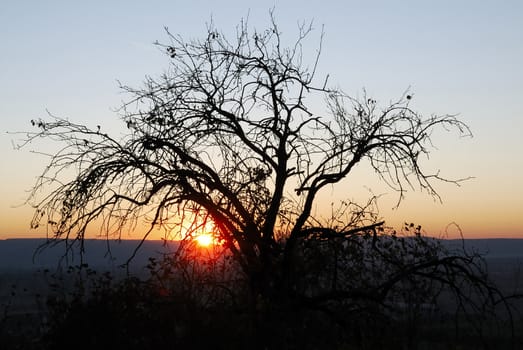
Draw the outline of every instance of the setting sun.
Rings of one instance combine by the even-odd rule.
[[[210,234],[201,234],[194,238],[199,246],[206,247],[210,246],[213,242],[214,239],[212,235]]]

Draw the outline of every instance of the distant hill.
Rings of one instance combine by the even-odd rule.
[[[65,246],[62,244],[47,247],[36,254],[37,249],[45,243],[46,239],[7,239],[5,240],[0,240],[0,272],[30,270],[44,268],[56,268],[61,260],[63,264],[75,265],[80,263],[79,249],[72,250],[65,256]],[[85,240],[85,253],[83,262],[89,264],[89,266],[99,268],[101,267],[106,268],[116,267],[126,262],[140,242],[139,240],[123,240],[119,242],[111,241],[109,247],[107,241],[103,240]],[[142,267],[147,264],[149,257],[158,256],[162,253],[168,252],[173,249],[173,244],[167,248],[162,241],[145,241],[132,262],[132,266]]]
[[[8,239],[0,241],[0,272],[11,271],[31,270],[41,268],[55,268],[65,252],[63,244],[47,248],[35,255],[36,249],[44,243],[45,239]],[[108,254],[108,242],[104,240],[86,240],[84,262],[95,268],[109,268],[121,265],[129,258],[139,243],[139,240],[123,240],[119,242],[110,241],[110,249],[111,255]],[[467,249],[476,251],[484,255],[488,258],[523,258],[523,239],[468,239],[464,241]],[[144,267],[147,263],[149,257],[156,256],[174,249],[176,244],[165,248],[163,241],[145,241],[131,265],[137,267]],[[69,259],[62,262],[73,265],[80,264],[78,250],[73,254],[68,254]],[[446,247],[455,248],[461,247],[463,242],[459,240],[444,240]]]
[[[523,258],[523,239],[510,239],[496,238],[494,239],[467,239],[463,241],[461,240],[446,240],[445,245],[449,247],[461,247],[464,242],[465,248],[471,250],[478,252],[488,258]]]

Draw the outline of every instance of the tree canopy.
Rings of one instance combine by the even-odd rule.
[[[34,188],[33,199],[37,210],[31,226],[48,225],[53,240],[83,243],[89,225],[97,225],[100,236],[121,238],[145,219],[150,229],[142,235],[144,239],[157,227],[190,236],[191,232],[210,224],[217,237],[256,286],[265,285],[276,275],[285,281],[295,259],[297,242],[313,237],[344,237],[383,230],[383,224],[376,215],[369,215],[372,202],[358,206],[349,201],[340,203],[340,217],[327,223],[311,213],[319,194],[328,186],[336,186],[362,163],[367,163],[390,188],[398,192],[398,204],[408,187],[418,187],[439,199],[434,183],[438,181],[457,182],[426,171],[419,161],[432,150],[431,137],[433,132],[455,130],[462,135],[470,135],[469,127],[452,115],[432,115],[426,118],[411,107],[412,95],[405,93],[396,102],[383,106],[365,94],[359,99],[349,96],[340,89],[329,86],[328,77],[316,77],[322,40],[313,54],[303,51],[312,30],[312,24],[302,25],[294,45],[284,46],[277,24],[273,19],[268,29],[251,31],[247,23],[240,23],[232,40],[210,25],[203,39],[188,41],[167,31],[169,43],[158,45],[169,57],[169,67],[160,78],[148,77],[141,88],[121,87],[133,96],[120,110],[122,123],[128,130],[121,138],[111,135],[99,126],[92,128],[61,118],[31,121],[39,130],[29,135],[29,139],[51,139],[61,144]]]

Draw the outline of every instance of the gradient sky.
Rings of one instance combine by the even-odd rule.
[[[381,185],[363,168],[334,191],[362,201],[370,189],[376,194],[383,194],[379,203],[382,216],[392,225],[411,221],[421,224],[429,235],[442,235],[451,221],[458,223],[466,237],[523,237],[523,111],[523,1],[310,1],[147,1],[3,1],[0,5],[0,145],[3,161],[0,171],[0,238],[37,236],[43,233],[28,230],[33,209],[23,204],[29,190],[46,163],[46,159],[31,152],[31,147],[16,151],[13,146],[21,137],[7,132],[30,130],[30,119],[45,117],[47,110],[56,115],[93,126],[98,124],[117,130],[118,119],[114,110],[128,97],[118,89],[117,81],[139,87],[145,75],[158,76],[168,65],[167,57],[151,44],[156,40],[167,41],[163,26],[187,38],[203,36],[210,17],[225,33],[232,32],[241,18],[248,15],[250,24],[262,29],[268,24],[268,10],[274,6],[279,27],[286,39],[294,39],[298,21],[313,19],[317,30],[312,36],[317,38],[323,24],[325,33],[320,70],[321,74],[330,73],[330,81],[354,96],[360,94],[363,88],[383,105],[397,98],[408,88],[414,94],[413,107],[423,114],[456,114],[472,128],[474,138],[459,139],[452,133],[438,133],[434,138],[437,148],[426,165],[451,178],[475,177],[460,187],[443,184],[436,186],[444,201],[440,203],[422,193],[410,191],[399,209],[392,210],[397,195]],[[330,201],[326,192],[323,200]]]

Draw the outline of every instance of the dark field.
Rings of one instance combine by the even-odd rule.
[[[23,349],[24,345],[38,339],[46,329],[48,319],[47,296],[58,291],[53,285],[56,281],[52,275],[61,270],[66,277],[68,266],[74,266],[80,263],[77,256],[62,261],[61,267],[56,267],[63,254],[63,248],[55,247],[33,257],[34,250],[43,241],[25,239],[0,241],[0,338],[8,340],[1,349]],[[499,315],[474,315],[479,321],[475,326],[467,325],[466,319],[461,320],[454,312],[455,305],[442,295],[438,307],[421,304],[416,311],[416,319],[411,319],[409,315],[413,312],[407,305],[397,307],[404,308],[404,316],[397,320],[397,326],[408,334],[410,326],[415,328],[416,341],[410,345],[406,345],[405,349],[481,349],[483,342],[475,334],[476,329],[466,327],[482,327],[482,335],[491,343],[497,343],[497,349],[522,349],[523,319],[520,313],[523,309],[523,299],[510,300],[514,312],[511,316],[500,306]],[[506,295],[522,293],[523,289],[523,240],[494,239],[492,240],[466,240],[466,247],[484,254],[489,276]],[[137,242],[127,241],[112,248],[111,256],[107,255],[105,241],[89,241],[84,262],[99,273],[108,272],[116,279],[126,277],[126,272],[120,266],[131,253]],[[168,251],[169,247],[163,247],[161,242],[147,242],[131,266],[130,273],[141,278],[146,278],[148,257]],[[456,241],[447,241],[449,247],[460,243]],[[514,326],[514,334],[511,333],[510,316]],[[68,284],[73,289],[73,283],[66,281],[64,285]],[[455,333],[458,323],[460,328],[459,334]],[[510,342],[511,337],[516,343]]]

